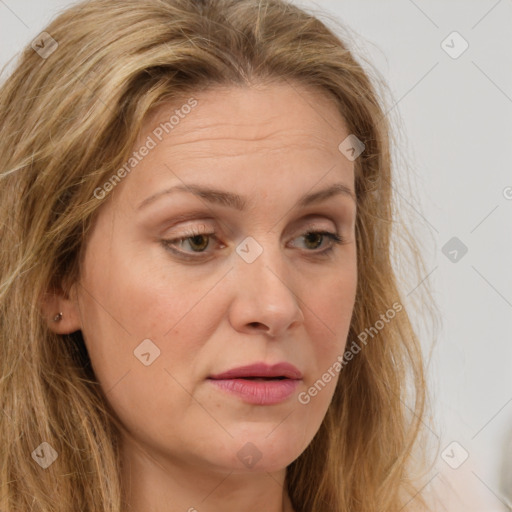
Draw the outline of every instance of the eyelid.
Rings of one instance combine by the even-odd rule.
[[[189,252],[172,248],[177,243],[186,241],[190,238],[203,235],[219,241],[215,230],[207,231],[200,230],[194,225],[190,230],[175,238],[162,240],[161,242],[165,249],[175,254],[180,258],[190,261],[200,261],[205,259],[211,252]],[[305,249],[304,251],[307,256],[326,257],[332,252],[337,245],[345,245],[349,240],[339,233],[337,228],[331,230],[320,227],[311,222],[304,226],[294,239],[305,236],[309,234],[317,234],[327,238],[330,242],[329,246],[322,250],[309,250]],[[200,227],[205,228],[204,224]]]
[[[172,239],[170,238],[167,240],[178,241],[200,235],[208,235],[217,239],[217,232],[214,227],[209,227],[205,222],[197,224],[185,229],[183,233],[175,235]],[[298,237],[312,231],[317,232],[326,232],[330,231],[338,233],[339,230],[337,224],[332,228],[328,228],[318,225],[318,223],[313,220],[306,219],[306,224],[299,228],[295,228],[294,231],[298,231]]]

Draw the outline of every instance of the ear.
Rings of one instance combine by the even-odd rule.
[[[52,290],[45,293],[41,303],[41,309],[44,317],[50,330],[58,334],[69,334],[81,329],[81,319],[75,285],[71,285],[69,293],[66,293],[62,290]],[[63,313],[59,321],[54,318],[61,313]]]

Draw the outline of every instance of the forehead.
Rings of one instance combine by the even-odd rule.
[[[153,142],[152,148],[129,177],[129,194],[135,202],[141,195],[149,196],[169,187],[197,182],[218,188],[219,183],[225,189],[237,189],[242,194],[264,192],[264,198],[289,191],[292,195],[304,193],[304,188],[313,189],[321,179],[324,185],[342,180],[349,189],[353,186],[353,165],[337,148],[349,133],[333,99],[316,90],[286,83],[269,86],[225,88],[211,89],[159,107],[145,121],[134,148],[142,147],[150,138]],[[191,103],[191,98],[195,103],[194,108],[183,108]]]
[[[333,98],[325,92],[313,87],[294,83],[280,82],[275,84],[238,87],[216,86],[196,94],[185,96],[170,103],[161,105],[148,115],[142,127],[140,139],[160,127],[162,138],[173,138],[173,146],[211,142],[213,146],[215,140],[229,140],[232,144],[250,142],[255,147],[273,143],[277,145],[299,143],[301,148],[305,145],[336,152],[338,144],[348,135],[346,124]],[[196,104],[192,110],[187,106],[190,102],[192,97]]]

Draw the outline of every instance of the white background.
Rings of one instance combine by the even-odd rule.
[[[436,425],[432,434],[440,443],[441,451],[453,441],[459,443],[451,454],[460,457],[462,448],[470,457],[455,471],[440,457],[437,466],[446,479],[462,479],[467,489],[478,493],[486,503],[470,510],[505,511],[502,483],[505,445],[512,434],[512,51],[512,0],[448,1],[395,0],[386,2],[374,0],[295,0],[298,5],[328,13],[350,28],[353,39],[349,46],[370,60],[388,83],[393,95],[391,117],[400,124],[400,152],[406,155],[408,167],[397,165],[396,172],[410,174],[415,182],[415,194],[403,198],[403,215],[416,225],[415,232],[422,243],[427,270],[423,284],[411,283],[409,291],[428,282],[442,316],[429,375]],[[0,66],[4,64],[29,43],[60,10],[72,4],[63,0],[0,0]],[[457,237],[469,250],[454,263],[441,250],[451,237]],[[441,45],[444,39],[455,53],[463,44],[452,31],[457,31],[470,46],[458,58],[452,58]],[[508,478],[512,485],[512,452],[510,448]],[[1,77],[12,69],[13,61]]]

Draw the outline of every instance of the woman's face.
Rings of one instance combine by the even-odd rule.
[[[257,88],[212,89],[178,105],[162,107],[148,119],[135,147],[138,155],[131,171],[113,187],[111,200],[104,203],[88,240],[81,280],[73,286],[77,301],[65,320],[70,331],[81,329],[96,375],[124,429],[124,437],[162,464],[239,471],[276,471],[287,466],[303,452],[318,430],[333,395],[339,373],[331,370],[344,350],[355,298],[357,277],[355,233],[354,164],[337,148],[349,133],[331,101],[312,90],[283,84]],[[313,232],[338,233],[347,243],[335,244],[329,236]],[[320,193],[338,184],[335,194]],[[211,377],[233,370],[225,379]],[[307,392],[317,381],[316,394]],[[245,373],[237,368],[255,365]]]

